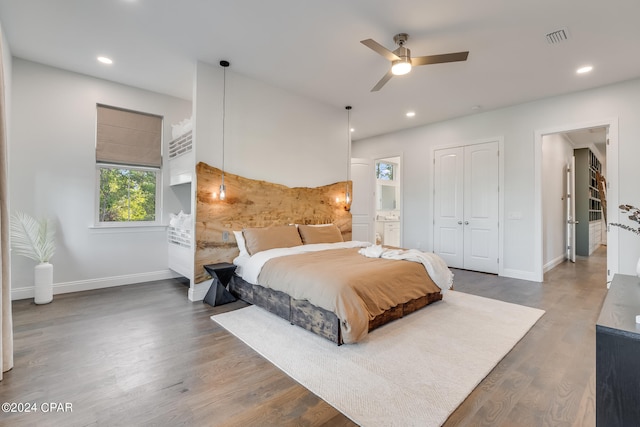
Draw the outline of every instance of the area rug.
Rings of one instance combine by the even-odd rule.
[[[243,341],[287,374],[340,411],[357,424],[364,426],[440,426],[482,380],[528,331],[545,311],[449,290],[443,300],[372,331],[364,340],[356,344],[338,346],[255,306],[212,316],[213,320]]]

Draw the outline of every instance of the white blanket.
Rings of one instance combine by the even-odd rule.
[[[450,289],[453,284],[453,274],[441,257],[434,253],[420,251],[416,249],[402,250],[404,249],[392,249],[384,248],[379,245],[373,245],[359,249],[359,253],[367,257],[374,258],[380,258],[398,260],[404,260],[422,263],[434,283],[444,291]]]
[[[303,245],[287,248],[277,248],[259,252],[251,256],[250,258],[243,261],[242,270],[242,278],[246,281],[252,284],[258,284],[258,277],[264,264],[268,261],[273,258],[284,256],[324,250],[347,248],[355,248],[359,247],[363,248],[372,244],[368,242],[354,241],[349,241],[345,242],[333,243],[311,244]]]

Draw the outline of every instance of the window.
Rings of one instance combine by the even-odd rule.
[[[395,165],[392,163],[380,162],[376,162],[376,179],[383,180],[394,181],[394,170]]]
[[[161,149],[162,117],[98,105],[97,110],[96,162],[97,178],[97,223],[101,225],[155,223],[159,222],[159,217],[161,178]]]
[[[158,171],[138,168],[129,167],[98,165],[100,186],[99,191],[99,222],[124,222],[143,221],[154,222],[156,218],[156,196],[158,185]]]

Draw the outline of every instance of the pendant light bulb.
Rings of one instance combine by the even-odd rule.
[[[226,189],[224,184],[221,184],[219,190],[219,199],[221,200],[225,200],[226,194]]]

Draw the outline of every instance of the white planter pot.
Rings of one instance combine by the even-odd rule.
[[[34,301],[37,304],[46,304],[51,302],[53,298],[53,293],[52,289],[53,285],[53,265],[46,262],[38,264],[35,268],[35,278]]]

